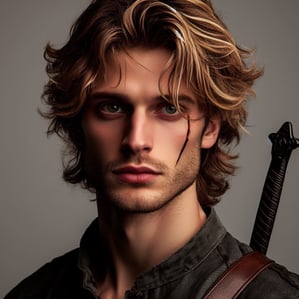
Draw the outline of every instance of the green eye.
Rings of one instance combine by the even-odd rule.
[[[173,105],[168,105],[164,107],[164,111],[168,114],[176,114],[178,112],[176,107]]]
[[[120,117],[124,116],[127,111],[123,104],[116,103],[112,102],[111,103],[107,102],[106,103],[104,102],[105,103],[100,103],[95,107],[97,115],[100,119],[116,119]]]
[[[121,112],[122,110],[120,106],[116,104],[109,104],[105,105],[105,107],[106,111],[110,113],[114,113]]]

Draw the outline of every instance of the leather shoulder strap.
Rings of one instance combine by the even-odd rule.
[[[255,277],[271,264],[275,262],[269,259],[264,255],[258,252],[252,252],[245,255],[231,265],[216,281],[208,291],[202,299],[232,299],[237,297]]]

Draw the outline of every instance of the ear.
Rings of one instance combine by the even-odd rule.
[[[216,143],[219,133],[221,125],[219,119],[210,119],[203,133],[201,143],[201,148],[205,148],[206,149],[210,148]]]

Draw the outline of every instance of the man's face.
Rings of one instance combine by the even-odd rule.
[[[85,150],[84,154],[86,171],[89,178],[95,187],[99,198],[114,205],[123,210],[134,212],[150,212],[160,209],[173,199],[192,194],[196,196],[195,180],[198,173],[200,162],[200,147],[210,147],[216,140],[209,141],[209,136],[205,137],[204,131],[205,119],[192,92],[183,83],[180,89],[180,104],[183,114],[179,113],[174,107],[162,98],[159,88],[159,79],[170,57],[170,52],[164,49],[154,49],[134,48],[117,54],[116,63],[110,63],[108,73],[104,82],[96,82],[83,111],[82,125],[85,138]],[[162,78],[160,86],[164,95],[169,94],[168,85],[169,74],[166,73]]]

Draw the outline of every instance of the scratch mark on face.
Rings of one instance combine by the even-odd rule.
[[[190,119],[188,115],[187,124],[188,127],[187,128],[186,137],[183,145],[179,154],[178,158],[176,162],[176,167],[178,163],[181,158],[182,155],[189,140],[190,130]]]

